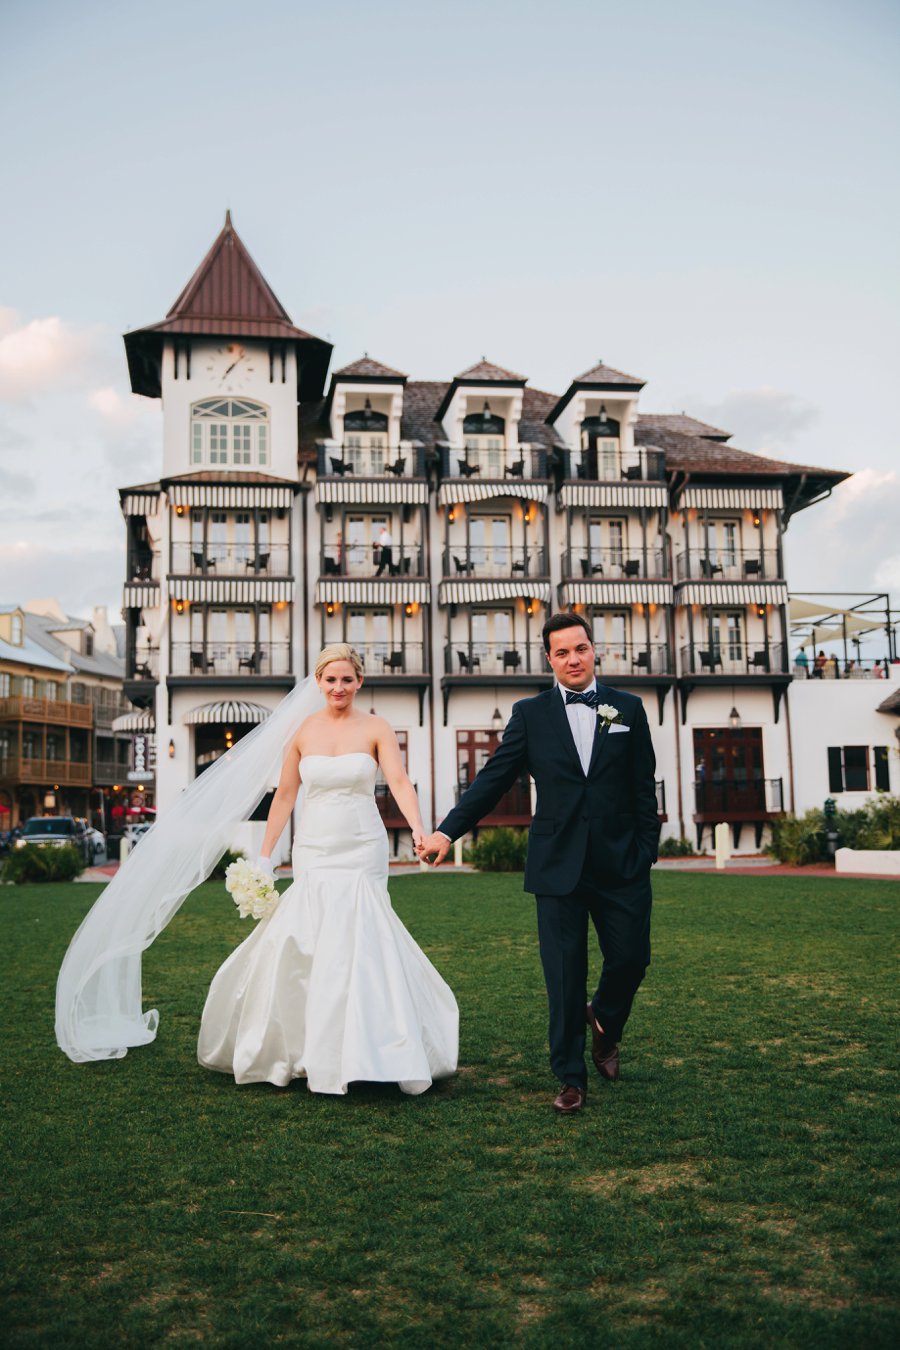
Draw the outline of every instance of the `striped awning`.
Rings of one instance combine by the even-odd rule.
[[[317,480],[315,491],[315,503],[357,503],[362,504],[377,503],[427,504],[429,491],[428,483],[420,480],[405,480],[401,478],[356,480],[338,477]]]
[[[715,605],[763,604],[781,605],[787,603],[788,598],[786,585],[782,583],[690,583],[679,587],[675,602],[680,605],[690,604]]]
[[[764,509],[779,510],[783,508],[783,493],[781,488],[747,486],[734,488],[693,486],[688,486],[680,497],[680,505],[685,508],[691,507],[705,509]]]
[[[614,508],[644,507],[656,509],[668,506],[668,492],[665,485],[633,482],[628,484],[576,483],[569,482],[562,485],[557,494],[557,509],[577,507]]]
[[[160,602],[160,588],[159,583],[129,583],[123,589],[123,605],[126,609],[131,608],[156,608]]]
[[[412,603],[429,604],[431,599],[430,585],[427,581],[405,580],[372,580],[364,581],[345,579],[328,579],[317,582],[314,603],[319,604],[332,602],[371,605],[387,605]]]
[[[292,506],[294,495],[299,485],[230,484],[188,483],[170,483],[167,488],[170,504],[174,506],[206,506],[222,508],[245,508],[262,507],[288,509]]]
[[[226,700],[205,704],[188,712],[183,719],[185,725],[234,723],[232,724],[250,724],[263,722],[270,714],[270,710],[258,704],[241,700]]]
[[[673,601],[673,589],[671,584],[645,581],[616,581],[604,582],[595,580],[575,581],[564,582],[559,589],[561,606],[577,603],[597,605],[627,605],[645,603],[671,605]]]
[[[158,510],[160,498],[160,492],[143,491],[127,493],[122,499],[120,507],[124,516],[138,516],[155,515]]]
[[[155,718],[152,712],[144,710],[135,710],[121,715],[114,719],[111,725],[111,731],[116,732],[155,733]]]
[[[439,605],[473,603],[522,598],[530,598],[543,604],[550,604],[551,590],[549,583],[530,583],[526,581],[491,581],[451,580],[440,583],[438,601]]]
[[[470,501],[486,500],[501,497],[523,498],[539,502],[546,502],[548,494],[548,484],[506,479],[489,482],[474,482],[468,479],[455,479],[451,481],[444,481],[439,490],[438,503],[443,506]]]
[[[289,579],[247,578],[200,578],[171,578],[169,585],[170,598],[198,603],[235,604],[261,604],[293,601],[295,592],[295,582]]]

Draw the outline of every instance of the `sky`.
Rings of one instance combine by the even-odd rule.
[[[405,0],[266,0],[266,4],[173,0],[0,0],[0,111],[6,131],[0,153],[0,603],[54,594],[71,614],[102,604],[118,617],[124,573],[124,529],[116,489],[156,477],[161,465],[161,405],[130,393],[121,334],[163,317],[221,228],[225,210],[296,325],[334,342],[333,369],[367,352],[417,379],[447,379],[484,355],[557,393],[599,359],[646,379],[642,411],[687,411],[733,432],[733,445],[796,462],[853,471],[829,500],[793,518],[785,543],[792,592],[889,590],[900,605],[900,458],[894,402],[900,343],[898,246],[900,211],[900,6],[892,0],[680,0],[409,3]]]

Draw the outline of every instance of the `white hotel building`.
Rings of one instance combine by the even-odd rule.
[[[483,360],[449,381],[419,382],[366,356],[327,377],[331,345],[294,327],[226,217],[225,227],[165,319],[124,337],[133,391],[163,403],[164,447],[160,480],[120,490],[127,525],[126,692],[138,711],[128,719],[131,730],[157,730],[160,810],[309,672],[323,643],[347,639],[364,657],[367,681],[359,700],[387,717],[397,731],[427,821],[440,819],[495,746],[513,703],[551,684],[539,635],[548,613],[568,607],[593,623],[599,680],[643,698],[655,741],[662,832],[708,841],[712,824],[728,819],[741,851],[755,851],[773,814],[813,804],[797,802],[787,697],[792,678],[783,535],[793,514],[826,495],[846,474],[763,458],[729,446],[729,435],[689,417],[641,412],[642,381],[601,363],[574,379],[562,395],[532,389],[524,377]],[[527,780],[508,793],[487,823],[527,824],[531,796]],[[408,851],[409,835],[388,793],[379,800],[395,853]],[[880,683],[871,701],[873,708],[893,687]],[[895,721],[883,716],[887,744]]]

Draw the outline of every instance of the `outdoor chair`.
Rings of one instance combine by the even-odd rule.
[[[752,652],[751,665],[754,667],[761,668],[767,671],[769,670],[769,653],[765,649]]]
[[[192,559],[195,570],[200,571],[208,570],[216,566],[216,559],[208,556],[201,551],[192,551]]]
[[[640,575],[641,565],[639,559],[629,559],[624,561],[623,567],[624,575],[630,578],[638,577]]]
[[[723,572],[720,564],[714,562],[708,558],[701,558],[699,561],[701,577],[711,579],[715,574]]]
[[[249,557],[246,561],[246,569],[259,572],[264,572],[268,571],[269,562],[270,556],[270,552],[260,552],[254,557]]]
[[[342,459],[337,457],[329,456],[332,473],[342,476],[348,474],[353,474],[353,467]]]
[[[402,671],[404,663],[403,653],[400,651],[393,651],[383,658],[383,667],[390,672],[398,671]]]
[[[743,568],[745,576],[754,575],[759,575],[761,570],[760,558],[745,558]]]
[[[525,463],[524,458],[520,458],[505,468],[504,473],[509,476],[524,477],[524,467]]]
[[[603,567],[602,563],[592,563],[588,557],[583,557],[579,560],[583,577],[588,577],[594,574],[603,574]]]
[[[406,461],[405,457],[398,457],[394,463],[385,466],[387,472],[397,477],[403,476],[405,469],[405,465]]]
[[[453,559],[457,575],[469,575],[473,573],[475,569],[475,564],[470,561],[464,561],[454,554]]]
[[[632,664],[640,669],[649,671],[649,661],[650,653],[646,650],[642,650],[637,653]]]
[[[628,465],[623,467],[621,476],[627,480],[642,480],[642,471],[640,463]]]
[[[508,669],[516,670],[520,666],[521,660],[518,650],[505,650],[502,655],[503,671],[505,674]]]
[[[192,650],[190,654],[190,667],[191,673],[206,673],[210,671],[215,672],[215,663],[213,659],[207,659],[203,651]]]
[[[474,465],[469,463],[467,459],[459,459],[459,472],[467,478],[472,476],[481,472],[481,465]]]
[[[336,576],[340,574],[340,566],[336,559],[326,554],[323,561],[324,565],[324,575],[329,576]]]
[[[468,656],[465,651],[458,650],[457,653],[461,673],[473,673],[476,666],[480,668],[480,657],[474,654]]]
[[[259,653],[255,652],[239,657],[238,664],[238,673],[240,674],[241,670],[245,669],[248,674],[254,674],[258,672],[259,658]]]
[[[712,670],[716,665],[721,666],[723,661],[718,650],[711,654],[708,650],[698,650],[701,664],[701,669],[706,668]]]

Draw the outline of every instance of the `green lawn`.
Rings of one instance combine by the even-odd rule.
[[[895,955],[891,950],[900,884],[657,873],[653,966],[635,1005],[619,1085],[592,1082],[586,1111],[572,1120],[554,1116],[545,1041],[545,1001],[534,932],[533,901],[521,892],[521,878],[439,874],[391,882],[397,910],[455,990],[461,1009],[461,1070],[456,1078],[414,1099],[389,1086],[356,1088],[344,1099],[311,1097],[303,1087],[242,1086],[196,1065],[195,1040],[206,986],[224,955],[246,933],[221,885],[202,886],[145,958],[145,1005],[161,1009],[159,1039],[115,1063],[74,1066],[58,1052],[53,1036],[53,989],[64,947],[97,888],[86,885],[2,888],[4,1196],[3,1344],[13,1346],[293,1345],[313,1347],[554,1347],[887,1346],[897,1332],[891,1097],[896,1060]]]

